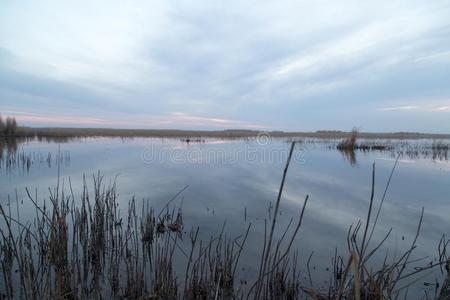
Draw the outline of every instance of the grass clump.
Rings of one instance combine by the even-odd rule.
[[[344,139],[337,145],[337,149],[341,150],[346,149],[356,149],[358,146],[356,142],[357,140],[359,131],[355,128],[353,128],[348,137]]]
[[[374,142],[357,143],[358,138],[360,134],[358,129],[353,128],[346,138],[339,142],[336,147],[338,151],[344,152],[348,152],[356,150],[367,151],[383,151],[392,149],[391,145]]]

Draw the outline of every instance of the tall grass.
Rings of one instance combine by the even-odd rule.
[[[380,151],[391,150],[393,149],[392,145],[384,143],[372,143],[374,142],[368,143],[357,143],[357,140],[360,134],[357,128],[353,128],[346,138],[342,139],[340,143],[337,144],[336,149],[343,153],[347,156],[351,156],[353,154],[345,154],[345,152],[349,152],[356,150],[368,151],[375,150]]]
[[[354,149],[358,146],[356,142],[358,137],[358,131],[355,127],[350,133],[348,137],[344,138],[337,146],[337,149]]]
[[[186,271],[184,285],[177,281],[173,259],[175,251],[179,251],[179,243],[183,230],[183,216],[180,209],[166,210],[156,214],[154,209],[144,204],[142,209],[137,209],[135,198],[129,201],[127,214],[123,217],[118,208],[117,196],[115,183],[107,186],[103,184],[103,178],[99,174],[93,178],[94,190],[92,196],[89,192],[86,180],[80,201],[76,200],[69,184],[69,194],[65,194],[63,188],[58,187],[50,193],[50,203],[40,202],[27,189],[29,201],[34,205],[36,217],[32,222],[21,222],[18,214],[16,218],[0,204],[0,212],[4,222],[1,231],[1,252],[4,295],[8,298],[22,297],[26,299],[43,298],[47,299],[62,298],[80,299],[109,297],[135,299],[146,296],[161,299],[175,299],[183,296],[192,299],[221,297],[220,298],[234,297],[234,277],[246,237],[241,241],[228,238],[222,233],[205,244],[197,239],[198,229],[190,234],[192,248]]]
[[[25,151],[22,147],[18,148],[18,143],[14,139],[13,141],[7,140],[3,143],[0,139],[0,173],[3,172],[9,174],[16,172],[23,174],[28,173],[34,167],[39,167],[44,165],[51,169],[54,166],[67,166],[70,162],[70,152],[68,151],[53,153],[49,152],[45,153],[38,151]]]

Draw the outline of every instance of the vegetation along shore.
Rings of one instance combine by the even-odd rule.
[[[263,133],[275,138],[309,138],[332,139],[350,138],[354,133],[354,131],[321,130],[313,132],[295,132],[236,129],[218,130],[189,130],[167,129],[128,129],[106,128],[85,128],[55,127],[30,127],[18,125],[14,117],[0,118],[0,136],[11,138],[14,137],[60,137],[64,138],[81,137],[147,137],[202,138],[237,138],[256,137]],[[363,132],[358,131],[358,137],[368,139],[450,139],[450,134],[442,133],[397,132]]]

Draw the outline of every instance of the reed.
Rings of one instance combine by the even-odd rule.
[[[2,151],[0,144],[0,172],[3,171],[8,174],[16,172],[16,171],[22,174],[27,173],[33,168],[38,168],[42,166],[45,166],[49,168],[60,166],[68,166],[70,163],[70,152],[68,151],[53,153],[49,152],[45,153],[38,151],[25,151],[22,149],[7,149],[6,151]]]
[[[367,151],[380,151],[391,150],[392,146],[388,144],[384,143],[371,142],[369,143],[357,143],[358,138],[360,134],[358,129],[354,128],[349,134],[346,138],[344,138],[341,142],[337,144],[336,149],[344,153],[349,152],[356,150]]]
[[[358,131],[355,127],[350,133],[348,137],[344,139],[337,145],[337,149],[354,149],[358,146],[356,142],[358,137]]]

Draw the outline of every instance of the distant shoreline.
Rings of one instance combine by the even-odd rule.
[[[348,137],[351,132],[337,131],[329,131],[325,130],[313,132],[295,132],[273,131],[247,130],[240,129],[220,130],[187,130],[165,129],[125,129],[103,128],[71,128],[49,127],[43,128],[21,127],[15,135],[7,138],[24,137],[60,137],[64,138],[77,137],[158,137],[187,138],[192,137],[203,138],[247,138],[256,137],[261,133],[267,134],[275,138],[307,138],[336,139]],[[450,139],[450,134],[407,132],[375,133],[377,132],[359,132],[358,137],[369,139]]]

